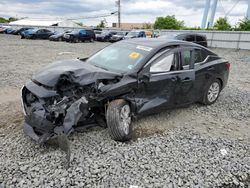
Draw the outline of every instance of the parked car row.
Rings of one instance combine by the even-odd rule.
[[[201,45],[207,47],[207,39],[205,35],[194,33],[168,33],[164,35],[160,35],[160,32],[154,31],[155,32],[150,31],[140,30],[132,30],[129,32],[113,30],[109,31],[97,29],[86,29],[68,30],[61,32],[54,32],[47,29],[37,29],[29,27],[25,27],[18,29],[14,29],[9,26],[0,27],[0,33],[12,34],[16,35],[20,35],[22,39],[26,38],[27,39],[48,39],[51,41],[62,41],[71,42],[75,43],[88,41],[93,42],[94,40],[104,42],[117,42],[121,40],[127,39],[138,38],[162,38],[168,40],[181,40],[196,43]]]

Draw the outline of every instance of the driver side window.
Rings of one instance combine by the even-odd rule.
[[[175,56],[177,55],[174,54],[170,54],[162,58],[161,57],[158,59],[156,61],[150,68],[150,71],[151,73],[166,72],[173,70],[175,70],[176,62],[177,60]]]

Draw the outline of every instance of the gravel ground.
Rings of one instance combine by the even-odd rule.
[[[243,51],[211,49],[231,62],[231,72],[228,86],[223,90],[219,99],[214,105],[204,106],[197,104],[164,112],[137,120],[134,124],[135,128],[135,139],[128,143],[119,143],[111,140],[106,129],[94,128],[82,133],[76,133],[70,136],[71,150],[72,154],[70,168],[66,169],[64,165],[65,155],[53,142],[44,146],[35,145],[28,137],[24,136],[22,129],[23,118],[19,100],[19,89],[32,74],[45,65],[56,60],[88,56],[109,44],[107,43],[87,43],[71,44],[60,42],[21,40],[18,36],[0,35],[0,88],[0,187],[49,187],[164,187],[250,187],[250,75],[250,51]]]

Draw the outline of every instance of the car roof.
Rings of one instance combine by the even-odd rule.
[[[129,39],[121,41],[121,42],[134,44],[138,45],[147,46],[153,48],[158,48],[170,46],[177,45],[181,45],[192,46],[203,47],[197,44],[193,43],[191,43],[186,41],[176,40],[169,40],[157,38],[136,38],[134,39]]]
[[[185,35],[190,35],[203,36],[204,38],[205,35],[204,34],[196,33],[192,32],[194,33],[190,32],[188,33],[177,33],[176,36]]]

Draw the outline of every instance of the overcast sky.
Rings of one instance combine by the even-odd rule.
[[[118,9],[115,5],[115,0],[67,0],[63,1],[57,0],[0,0],[0,16],[7,17],[13,16],[16,17],[43,18],[71,18],[107,14]],[[121,0],[122,22],[149,22],[153,23],[158,16],[174,15],[179,19],[185,21],[185,25],[190,26],[200,26],[205,4],[205,0],[132,0]],[[219,0],[216,14],[216,18],[224,17],[227,13],[231,24],[235,24],[246,15],[247,7],[247,0]],[[87,25],[95,25],[99,23],[102,18],[82,19],[82,22]],[[117,22],[117,16],[106,17],[106,19],[109,25],[113,22]]]

